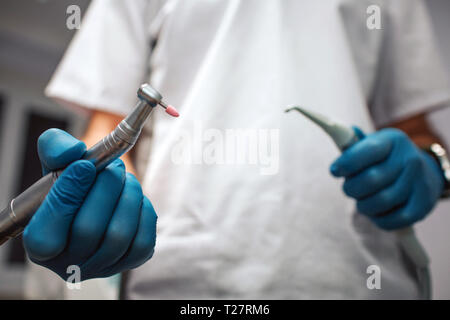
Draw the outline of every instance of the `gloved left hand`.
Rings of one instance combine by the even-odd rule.
[[[93,278],[108,277],[120,272],[140,266],[152,257],[156,238],[156,213],[148,198],[143,195],[141,187],[137,179],[126,171],[122,160],[117,160],[98,173],[90,161],[80,160],[86,149],[85,144],[62,130],[50,129],[43,133],[38,140],[38,150],[45,175],[50,170],[56,170],[66,167],[54,184],[43,202],[26,227],[23,234],[23,243],[30,260],[53,271],[66,281],[71,274],[70,267],[78,266],[81,281]]]
[[[345,177],[343,189],[347,195],[357,200],[357,208],[359,212],[367,216],[382,229],[391,230],[406,227],[422,219],[430,212],[442,193],[444,185],[443,176],[435,160],[429,155],[417,147],[406,134],[397,129],[390,128],[381,130],[367,136],[343,152],[341,156],[331,165],[330,170],[335,177]]]

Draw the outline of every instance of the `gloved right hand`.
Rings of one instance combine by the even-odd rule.
[[[356,200],[358,212],[365,215],[379,227],[386,230],[393,230],[408,227],[426,217],[431,211],[441,196],[444,185],[444,179],[439,165],[430,155],[418,148],[410,138],[401,129],[387,128],[378,131],[367,136],[344,151],[340,157],[331,165],[330,172],[337,177],[345,177],[343,188],[345,193]]]
[[[44,173],[63,168],[69,164],[55,183],[44,201],[30,221],[23,233],[23,243],[29,257],[32,261],[53,271],[65,280],[73,273],[67,267],[74,265],[80,267],[81,280],[110,276],[123,271],[137,267],[152,257],[155,245],[157,216],[148,198],[144,196],[138,180],[131,174],[125,172],[125,166],[121,160],[116,160],[97,175],[95,167],[89,160],[79,160],[87,149],[83,143],[62,130],[50,129],[43,133],[38,140],[38,150]]]

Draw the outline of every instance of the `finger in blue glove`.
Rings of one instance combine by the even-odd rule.
[[[75,138],[68,133],[62,130],[53,128],[46,131],[38,137],[38,153],[42,166],[44,175],[51,171],[63,168],[74,161],[80,159],[86,151],[86,145],[81,141]]]
[[[36,261],[46,261],[55,257],[63,251],[67,244],[67,237],[74,217],[85,198],[96,177],[96,171],[94,166],[90,161],[80,160],[70,165],[61,175],[57,180],[44,201],[35,214],[25,229],[23,235],[23,240],[24,246],[30,258]]]

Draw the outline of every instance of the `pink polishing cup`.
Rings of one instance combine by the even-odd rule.
[[[175,117],[179,117],[179,113],[178,112],[173,106],[169,105],[166,109],[166,113],[167,113],[172,116]]]

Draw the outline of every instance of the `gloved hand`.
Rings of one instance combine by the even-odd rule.
[[[341,156],[331,165],[330,170],[335,177],[345,177],[343,188],[345,194],[357,200],[357,208],[359,212],[367,216],[382,229],[391,230],[408,226],[422,219],[430,212],[442,193],[444,185],[444,179],[436,161],[429,155],[415,146],[406,134],[399,130],[390,128],[381,130],[367,136],[343,152]]]
[[[94,165],[86,160],[80,160],[86,149],[85,144],[63,131],[56,129],[50,129],[43,133],[38,140],[38,150],[44,172],[63,168],[68,164],[75,161],[66,168],[57,180],[44,201],[26,227],[23,234],[23,243],[29,258],[34,262],[50,269],[66,280],[73,272],[68,273],[67,268],[72,265],[80,266],[81,280],[111,276],[122,271],[137,267],[152,257],[155,244],[156,224],[157,216],[149,200],[143,195],[140,184],[134,176],[125,172],[125,166],[121,160],[116,160],[97,175]]]

